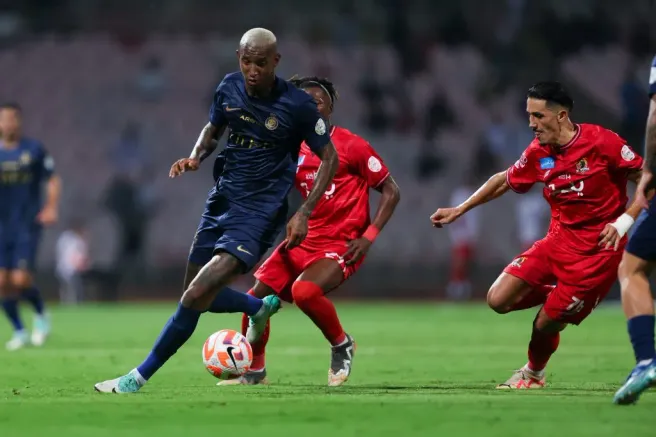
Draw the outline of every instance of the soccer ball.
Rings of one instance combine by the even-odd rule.
[[[236,331],[228,329],[224,329],[214,333],[206,340],[202,352],[203,361],[206,368],[211,374],[220,379],[224,380],[237,378],[247,372],[251,367],[253,355],[251,346],[242,334]]]

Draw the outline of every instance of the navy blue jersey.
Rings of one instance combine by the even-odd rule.
[[[6,228],[29,224],[33,224],[42,206],[42,198],[43,184],[52,174],[54,170],[54,162],[41,143],[35,140],[23,138],[17,147],[11,149],[0,146],[0,226]]]
[[[315,154],[329,142],[329,134],[312,97],[283,79],[276,77],[273,93],[265,98],[250,97],[247,93],[242,73],[227,74],[216,90],[209,116],[210,122],[216,127],[227,126],[228,136],[226,148],[216,158],[221,161],[215,163],[216,191],[228,201],[230,205],[268,219],[273,219],[284,204],[294,182],[300,145],[304,140]]]
[[[656,56],[655,56],[652,62],[650,71],[649,86],[649,94],[650,98],[656,94]]]

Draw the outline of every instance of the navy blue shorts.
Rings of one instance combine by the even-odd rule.
[[[274,243],[278,235],[285,225],[287,213],[287,208],[281,208],[277,217],[273,220],[258,216],[250,212],[230,206],[227,200],[213,189],[210,193],[195,236],[192,245],[189,256],[189,262],[201,266],[207,264],[216,252],[227,252],[234,256],[243,263],[244,272],[251,270]]]
[[[0,229],[0,269],[9,270],[33,270],[35,266],[36,258],[41,235],[41,228],[38,226],[32,226],[21,229],[14,230],[6,229]]]
[[[630,238],[625,250],[631,254],[646,261],[656,261],[656,202],[652,202],[649,211],[642,211],[632,230]]]

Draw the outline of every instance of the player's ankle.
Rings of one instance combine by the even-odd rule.
[[[347,343],[348,339],[345,332],[342,332],[339,336],[335,338],[335,340],[331,342],[332,347],[339,347]]]
[[[545,366],[539,366],[535,364],[528,362],[524,367],[525,370],[533,376],[540,378],[540,377],[544,376],[545,368]]]
[[[147,381],[141,374],[138,370],[137,367],[130,372],[140,386],[141,386],[145,385]]]

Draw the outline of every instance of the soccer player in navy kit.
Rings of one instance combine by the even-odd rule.
[[[32,345],[41,346],[45,341],[50,329],[48,320],[44,312],[44,305],[40,294],[33,284],[32,272],[36,257],[42,226],[52,224],[57,221],[60,189],[60,178],[54,174],[54,161],[40,142],[22,136],[22,110],[16,103],[0,105],[0,293],[3,310],[13,326],[14,334],[5,347],[9,350],[17,350],[27,345],[29,339],[18,311],[18,299],[22,298],[30,302],[36,311],[31,339]],[[43,194],[45,188],[45,200]]]
[[[656,356],[654,336],[655,324],[653,299],[650,288],[648,277],[656,265],[656,202],[649,203],[647,199],[653,195],[652,189],[656,187],[653,175],[656,165],[656,56],[652,62],[649,83],[650,104],[647,125],[642,177],[636,190],[635,203],[639,203],[648,211],[641,216],[625,250],[618,272],[622,295],[622,305],[628,321],[627,326],[636,361],[636,365],[623,386],[615,394],[614,403],[622,405],[635,403],[643,391],[656,383]]]
[[[216,140],[229,127],[227,146],[217,158],[221,160],[222,171],[218,171],[216,185],[210,192],[190,253],[185,282],[185,289],[177,310],[167,323],[146,360],[125,376],[96,384],[96,391],[120,393],[136,392],[191,336],[202,312],[245,312],[251,316],[251,323],[262,326],[278,309],[281,301],[275,296],[269,296],[263,300],[225,288],[233,279],[251,269],[271,246],[284,225],[287,215],[287,196],[294,182],[301,142],[305,141],[322,162],[312,190],[307,199],[287,224],[286,243],[289,248],[297,247],[306,236],[308,219],[316,204],[328,187],[338,166],[337,154],[313,98],[274,74],[279,60],[275,35],[266,29],[256,28],[244,33],[237,51],[241,72],[228,74],[217,87],[209,116],[210,120],[203,130],[189,158],[179,160],[171,167],[170,176],[175,177],[187,171],[194,171],[216,149]]]

